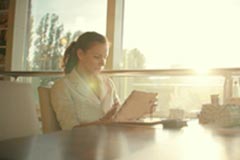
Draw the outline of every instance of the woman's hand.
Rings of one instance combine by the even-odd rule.
[[[150,105],[150,109],[146,112],[145,112],[143,116],[148,116],[152,117],[152,114],[156,111],[156,107],[159,105],[157,103],[158,99],[157,98],[153,100],[148,104]]]
[[[151,114],[156,111],[156,107],[158,106],[158,102],[157,104],[158,100],[157,98],[153,100],[151,104],[150,114]]]
[[[112,107],[100,120],[101,121],[112,121],[114,117],[114,116],[116,113],[118,109],[119,107],[120,109],[120,104],[119,103],[115,103]]]
[[[119,107],[120,109],[120,105],[119,103],[115,103],[112,107],[103,117],[98,120],[91,122],[84,123],[74,126],[73,128],[83,127],[91,125],[107,124],[111,122],[113,120],[114,116],[116,113],[118,109]]]

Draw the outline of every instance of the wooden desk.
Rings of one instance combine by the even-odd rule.
[[[30,137],[13,139],[0,142],[0,160],[103,160],[122,159],[127,160],[129,159],[144,160],[148,159],[155,160],[163,159],[161,160],[240,160],[240,136],[239,131],[234,132],[226,130],[213,131],[200,126],[195,122],[188,122],[189,127],[185,127],[179,130],[172,130],[162,129],[162,125],[157,125],[154,127],[121,125],[102,125],[88,126],[74,129],[71,131],[62,131],[51,134],[42,135]]]

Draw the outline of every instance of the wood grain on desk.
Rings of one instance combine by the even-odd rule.
[[[50,134],[0,141],[0,160],[76,160],[82,159],[85,160],[103,160],[122,159],[126,160],[131,159],[143,160],[147,159],[180,160],[240,160],[240,133],[233,132],[236,134],[222,134],[223,132],[216,132],[201,126],[196,123],[191,124],[179,130],[173,130],[163,129],[160,124],[153,127],[115,124],[97,125],[76,128],[71,131],[62,131]]]

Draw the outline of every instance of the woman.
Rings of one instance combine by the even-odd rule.
[[[92,122],[98,121],[100,119],[111,119],[111,117],[115,112],[118,105],[119,107],[119,100],[113,83],[110,79],[105,76],[100,74],[105,64],[108,55],[108,51],[109,45],[107,39],[102,35],[98,33],[94,32],[86,32],[79,36],[76,42],[72,42],[66,50],[64,54],[64,70],[66,74],[64,77],[56,81],[51,90],[51,101],[56,114],[58,120],[62,129],[70,129],[76,126],[87,123]]]

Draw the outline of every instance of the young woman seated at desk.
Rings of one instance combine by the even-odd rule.
[[[98,33],[94,32],[85,32],[75,41],[71,43],[64,53],[64,66],[65,76],[55,82],[51,90],[51,101],[53,108],[56,113],[57,119],[62,129],[70,129],[81,124],[102,120],[110,120],[119,105],[119,99],[115,88],[112,80],[104,75],[100,74],[105,64],[108,54],[109,45],[106,37]]]

